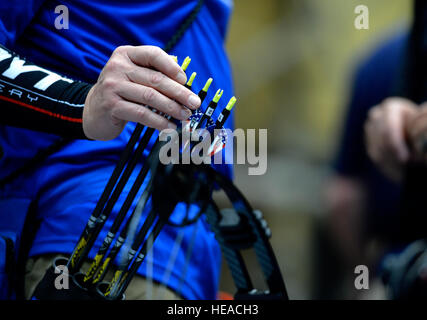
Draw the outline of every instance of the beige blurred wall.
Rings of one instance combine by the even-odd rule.
[[[397,29],[406,27],[410,18],[412,0],[296,0],[292,1],[284,0],[237,0],[228,39],[227,46],[234,69],[236,91],[240,100],[237,110],[237,126],[245,128],[268,128],[271,152],[281,152],[285,146],[303,148],[311,155],[323,158],[328,155],[334,143],[338,122],[347,99],[349,77],[356,63],[380,41]],[[355,15],[354,8],[361,4],[367,5],[370,12],[370,30],[356,30],[354,26]]]

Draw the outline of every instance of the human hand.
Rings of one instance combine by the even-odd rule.
[[[88,93],[83,112],[83,129],[86,136],[91,139],[100,140],[108,140],[113,139],[119,135],[128,121],[133,121],[160,130],[176,127],[174,123],[169,121],[164,117],[150,110],[147,105],[178,120],[186,120],[191,115],[191,111],[201,106],[200,98],[184,86],[187,78],[184,72],[171,56],[158,47],[150,46],[121,46],[116,49],[104,67],[96,83]]]
[[[387,176],[395,181],[401,181],[403,174],[403,167],[410,157],[409,130],[410,124],[418,112],[417,106],[412,102],[406,99],[400,98],[390,98],[371,109],[367,120],[365,124],[365,134],[367,151],[370,157]]]

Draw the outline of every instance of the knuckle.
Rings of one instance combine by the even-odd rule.
[[[139,77],[140,78],[139,74],[137,70],[133,68],[132,68],[126,72],[126,74],[129,80],[133,81],[134,82],[138,82]]]
[[[147,112],[148,110],[144,107],[141,106],[141,107],[136,110],[136,113],[137,121],[146,123]]]
[[[119,55],[123,54],[127,52],[129,48],[129,46],[118,46],[113,52],[113,54],[117,54]]]
[[[110,91],[114,91],[117,87],[118,82],[112,78],[108,78],[103,81],[103,86],[106,90]]]
[[[119,54],[123,52],[123,47],[121,46],[119,46],[115,48],[113,52],[113,56],[115,54]]]
[[[159,47],[155,46],[146,46],[149,53],[153,55],[153,56],[157,56],[157,55],[161,54],[162,50]]]
[[[382,105],[387,105],[389,104],[394,100],[390,97],[388,97],[384,99],[382,103]]]
[[[401,98],[395,97],[388,97],[383,101],[383,105],[387,105],[387,106],[396,104],[400,104],[404,102],[405,100]]]
[[[180,108],[175,102],[171,102],[167,104],[166,105],[166,113],[177,118],[179,118],[181,117],[180,112],[179,113]]]
[[[146,88],[142,93],[143,97],[142,97],[144,102],[148,104],[153,102],[155,98],[156,94],[155,90],[150,88]]]
[[[150,60],[154,59],[161,54],[161,49],[155,46],[143,46],[144,50],[149,59]]]
[[[116,71],[120,70],[123,66],[123,65],[119,59],[112,57],[108,62],[106,66],[108,71]]]
[[[152,46],[150,49],[150,54],[149,54],[151,62],[149,63],[152,65],[154,65],[161,64],[161,63],[167,54],[160,48],[155,46]]]
[[[149,77],[149,81],[152,86],[156,86],[157,87],[164,79],[164,75],[162,73],[158,72],[152,72]]]

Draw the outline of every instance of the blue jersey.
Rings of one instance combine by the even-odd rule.
[[[163,47],[183,21],[197,4],[197,0],[123,0],[119,1],[107,0],[67,0],[63,1],[16,0],[0,2],[0,43],[36,64],[74,79],[94,83],[103,67],[116,47],[122,45],[152,45]],[[71,253],[133,129],[135,124],[129,123],[119,137],[109,142],[75,140],[60,151],[49,157],[37,170],[24,174],[0,191],[0,200],[23,200],[36,199],[36,213],[41,222],[30,252],[31,256],[52,253]],[[198,92],[210,76],[214,79],[207,101],[219,87],[224,90],[223,101],[227,101],[233,94],[230,65],[223,46],[232,7],[231,0],[206,0],[197,18],[171,53],[179,57],[180,61],[187,55],[193,59],[187,72],[196,71],[198,75],[193,85],[194,92]],[[181,247],[166,285],[182,294],[186,299],[215,299],[218,285],[221,258],[219,247],[203,217],[196,224],[185,228]],[[29,161],[39,150],[52,144],[58,136],[5,126],[0,126],[0,140],[3,156],[0,160],[0,179]],[[165,227],[155,242],[153,256],[146,259],[153,267],[153,276],[156,281],[163,283],[172,248],[180,229]],[[54,12],[57,5],[66,5],[69,13],[69,29],[57,29],[54,24],[59,14]],[[194,250],[184,279],[180,278],[186,268],[185,251],[194,242]],[[112,216],[116,214],[129,189],[129,185],[124,191],[113,211]],[[223,165],[217,168],[226,174],[231,175],[231,167]],[[138,271],[145,276],[147,268],[145,262]],[[104,237],[111,223],[111,218],[106,225],[100,239]],[[233,115],[226,121],[226,127],[232,127]],[[185,210],[184,206],[178,206],[177,211]],[[10,214],[25,214],[11,210]]]

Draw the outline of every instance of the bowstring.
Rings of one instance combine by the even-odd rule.
[[[166,288],[170,278],[172,271],[173,268],[176,262],[178,256],[179,250],[180,249],[186,232],[185,228],[181,228],[178,233],[175,239],[172,251],[162,280],[161,282],[164,285],[161,291],[164,295],[160,296],[160,292],[159,290],[159,295],[156,297],[160,299],[164,298],[165,292],[166,292]],[[186,202],[186,217],[188,217],[190,208],[190,204]],[[191,242],[196,240],[192,238],[189,247],[192,247],[193,243]],[[181,278],[184,276],[180,276],[180,283],[181,283],[183,279]],[[188,261],[186,260],[185,264]],[[196,227],[194,228],[197,228],[197,224]]]
[[[178,294],[182,296],[182,287],[187,274],[191,256],[192,256],[193,251],[197,233],[199,225],[200,222],[197,222],[193,230],[191,237],[190,243],[185,255],[185,259],[184,266],[183,270],[177,290]]]
[[[184,229],[180,229],[175,239],[174,243],[169,259],[164,275],[161,281],[163,285],[163,287],[159,290],[159,294],[156,298],[163,299],[158,297],[160,297],[160,291],[163,293],[163,298],[165,293],[167,285],[168,284],[171,273],[177,259],[178,254],[185,234],[185,230]]]
[[[147,239],[147,247],[151,249],[147,252],[146,262],[147,260],[146,267],[146,280],[147,278],[146,287],[146,299],[148,300],[152,300],[153,294],[153,261],[154,257],[153,238],[153,233],[150,233]]]

